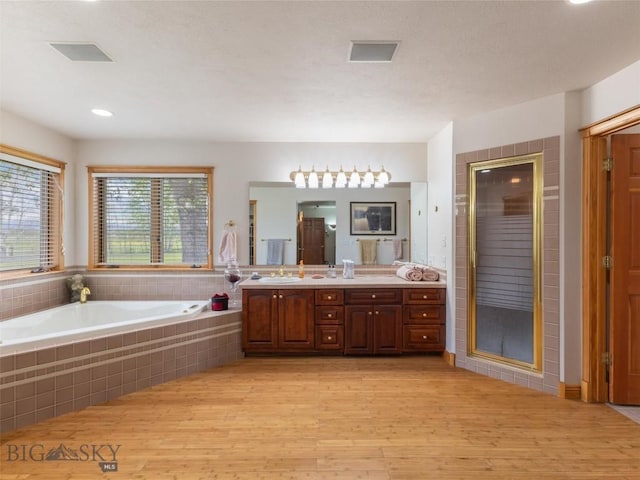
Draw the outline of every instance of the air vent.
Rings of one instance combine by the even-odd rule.
[[[68,43],[52,42],[50,45],[70,60],[80,62],[112,62],[113,60],[94,44],[90,43]]]
[[[351,43],[351,47],[349,57],[349,62],[391,62],[398,48],[399,42],[393,41],[369,41],[365,42],[355,41]]]

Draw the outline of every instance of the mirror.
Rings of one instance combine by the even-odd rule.
[[[332,263],[330,259],[335,259],[335,264],[342,264],[342,259],[350,259],[362,265],[360,240],[376,240],[376,264],[388,265],[397,259],[401,261],[419,261],[411,255],[414,249],[426,253],[426,183],[422,183],[417,207],[412,199],[413,185],[407,182],[394,182],[381,189],[298,189],[290,182],[250,182],[249,188],[250,208],[250,229],[253,239],[250,248],[253,258],[252,264],[259,265],[276,264],[267,261],[268,247],[275,240],[282,240],[283,246],[282,258],[286,266],[296,264],[300,254],[299,236],[300,212],[303,218],[324,217],[325,242],[324,263]],[[352,217],[351,202],[395,203],[395,235],[370,233],[351,236]],[[425,244],[415,248],[411,240],[411,230],[418,228]],[[419,217],[413,214],[414,207],[422,213]],[[412,224],[415,219],[425,224],[420,226]]]

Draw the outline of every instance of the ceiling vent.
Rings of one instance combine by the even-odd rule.
[[[352,41],[349,56],[349,62],[367,62],[371,63],[382,62],[391,62],[399,46],[399,42],[395,41]]]
[[[80,62],[111,62],[114,61],[99,48],[94,43],[76,43],[52,42],[50,45],[70,60]]]

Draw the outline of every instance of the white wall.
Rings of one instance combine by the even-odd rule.
[[[427,157],[428,161],[427,169],[428,191],[428,214],[427,241],[428,263],[447,270],[447,306],[446,310],[447,326],[447,350],[455,353],[455,336],[454,319],[455,305],[454,301],[455,293],[454,247],[455,236],[453,231],[454,181],[453,132],[453,122],[449,124],[429,140]]]
[[[65,253],[64,260],[66,267],[74,266],[76,261],[74,253],[76,249],[75,224],[75,187],[74,183],[75,175],[75,153],[73,140],[55,131],[8,112],[0,110],[0,143],[54,159],[66,163],[65,174],[63,248]]]
[[[214,246],[217,250],[220,236],[224,223],[231,219],[237,221],[239,236],[239,263],[248,264],[248,221],[249,181],[274,182],[289,182],[289,173],[300,165],[306,170],[314,166],[318,169],[329,168],[336,171],[341,165],[346,169],[352,169],[354,165],[361,170],[370,166],[375,171],[382,165],[392,174],[391,182],[426,181],[426,144],[386,144],[284,143],[221,143],[189,141],[151,140],[107,140],[103,141],[79,141],[77,147],[77,170],[76,183],[78,199],[87,199],[87,165],[187,165],[215,167],[214,178]],[[86,201],[79,201],[77,207],[77,257],[80,264],[87,264],[87,212]]]
[[[581,126],[586,126],[606,118],[640,104],[640,60],[627,67],[596,84],[582,91],[582,103]]]

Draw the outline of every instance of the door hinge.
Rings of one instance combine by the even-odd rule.
[[[613,265],[613,260],[611,256],[607,255],[607,256],[602,257],[602,264],[605,269],[611,269]]]
[[[611,172],[613,168],[613,165],[614,161],[612,157],[609,157],[603,160],[603,169],[608,172]]]
[[[602,363],[607,366],[611,366],[612,364],[612,356],[610,352],[604,352],[602,355]]]

